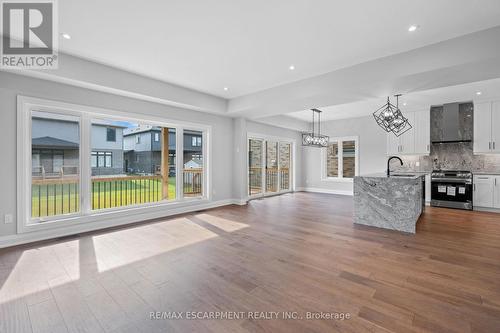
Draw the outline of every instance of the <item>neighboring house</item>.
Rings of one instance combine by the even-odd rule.
[[[184,164],[184,168],[187,169],[195,169],[202,168],[203,164],[202,160],[198,159],[192,159],[190,160]]]
[[[161,164],[161,128],[148,125],[141,125],[134,128],[128,128],[124,130],[125,169],[128,173],[155,174],[160,172]],[[174,130],[169,130],[169,174],[175,174],[175,156],[176,136]]]
[[[140,127],[124,129],[125,170],[129,173],[152,174],[159,173],[161,165],[161,127],[145,125],[138,126]],[[189,161],[195,158],[202,160],[202,135],[198,132],[188,131],[184,130],[184,161]],[[172,176],[175,172],[176,134],[174,130],[169,130],[169,174]]]
[[[92,122],[91,141],[92,152],[91,159],[92,175],[112,175],[123,174],[125,171],[124,164],[123,141],[124,126],[119,126],[112,122],[108,122],[103,120],[95,120]]]
[[[78,174],[79,164],[79,124],[72,120],[62,119],[47,119],[42,116],[38,117],[34,114],[32,121],[32,167],[34,176],[58,177],[62,175]],[[94,121],[92,125],[92,155],[91,159],[92,175],[110,175],[123,173],[123,127],[104,121]]]

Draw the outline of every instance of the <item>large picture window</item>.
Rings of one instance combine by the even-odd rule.
[[[175,155],[176,145],[176,129],[142,123],[129,120],[95,119],[92,122],[91,149],[111,149],[106,152],[101,151],[93,152],[97,158],[97,165],[92,167],[91,188],[91,210],[100,210],[176,199],[175,165],[170,166],[170,155]],[[114,128],[118,139],[111,143],[100,140],[101,127],[105,125],[109,128],[111,124]],[[148,142],[151,144],[142,144],[136,138],[144,138],[144,142]]]
[[[32,111],[31,116],[31,195],[31,217],[44,219],[59,215],[77,214],[80,210],[80,118],[76,116],[50,112]]]
[[[139,120],[120,114],[105,115],[88,111],[86,107],[28,98],[23,99],[40,101],[40,105],[25,102],[19,110],[19,140],[24,143],[18,153],[23,172],[19,173],[20,195],[30,194],[20,199],[19,212],[22,232],[24,227],[43,225],[47,222],[68,223],[87,221],[92,214],[111,209],[115,211],[123,207],[150,205],[187,200],[194,198],[209,198],[207,194],[206,158],[207,154],[205,141],[208,136],[208,128],[194,125],[188,127],[155,121]],[[177,140],[178,135],[185,138]]]
[[[359,165],[358,160],[358,141],[357,137],[346,137],[344,138],[330,138],[328,145],[324,150],[323,155],[323,166],[324,170],[323,175],[323,179],[351,179],[358,174]]]

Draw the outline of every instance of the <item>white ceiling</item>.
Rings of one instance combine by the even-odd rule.
[[[403,112],[414,111],[428,109],[433,105],[441,105],[446,103],[487,100],[500,100],[500,79],[494,79],[485,81],[478,82],[435,89],[415,92],[400,97],[399,106]],[[318,108],[323,111],[321,117],[322,121],[361,117],[369,115],[386,103],[386,98],[380,98],[378,99],[371,99],[358,102]],[[305,121],[311,122],[311,110],[306,110],[298,112],[289,113],[288,116]],[[396,99],[390,95],[392,104],[396,104]],[[481,95],[477,95],[476,92],[481,92]]]
[[[59,0],[60,32],[71,34],[71,40],[61,39],[60,49],[65,52],[147,76],[227,98],[232,98],[328,72],[351,65],[408,50],[498,25],[500,14],[500,0],[440,0],[432,1],[388,0],[381,1],[365,0],[278,0],[274,1],[258,0],[160,0],[139,2],[130,0]],[[406,30],[412,23],[422,27],[412,34]],[[297,68],[293,71],[287,69],[292,63]],[[226,86],[230,88],[226,93],[222,88]]]

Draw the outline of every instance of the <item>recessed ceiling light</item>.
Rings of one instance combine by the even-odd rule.
[[[289,70],[295,70],[295,66],[294,65],[290,65],[289,68]]]
[[[63,38],[68,40],[71,39],[71,36],[68,34],[67,33],[63,33],[62,36]]]
[[[408,104],[405,102],[404,101],[403,106],[406,106]]]
[[[413,32],[417,30],[419,26],[417,25],[411,25],[408,29],[409,32]]]
[[[230,89],[227,87],[222,88],[225,90],[223,91],[228,91]]]
[[[480,91],[476,92],[476,95],[481,95],[482,93],[483,92]]]

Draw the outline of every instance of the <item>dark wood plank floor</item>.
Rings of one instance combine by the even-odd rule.
[[[0,332],[262,332],[500,332],[500,214],[428,208],[419,222],[415,236],[352,224],[352,197],[305,193],[295,193],[251,202],[248,206],[232,206],[180,216],[150,223],[14,248],[0,250]],[[199,311],[206,313],[244,312],[245,316],[230,320],[199,320],[173,319],[150,320],[150,312]],[[350,319],[297,320],[281,318],[283,310],[304,317],[309,311],[350,315]],[[279,319],[248,318],[248,312],[279,312]]]

